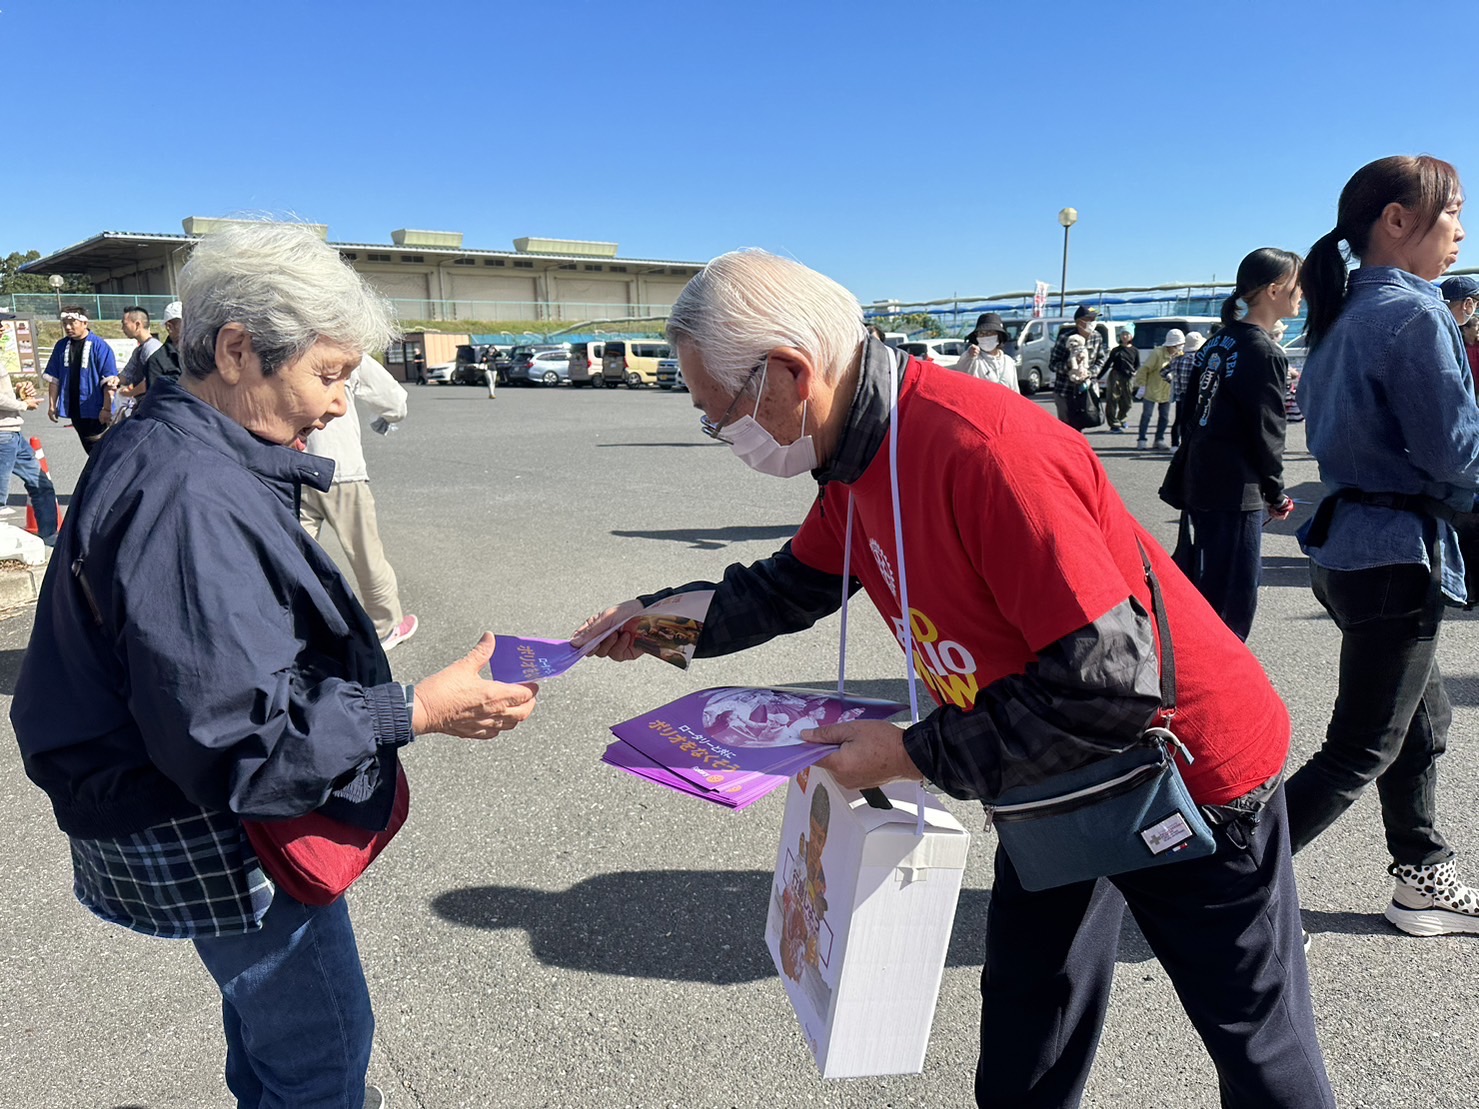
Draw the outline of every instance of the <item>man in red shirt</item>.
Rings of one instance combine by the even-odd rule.
[[[761,563],[730,566],[719,584],[697,582],[610,608],[577,631],[577,644],[627,622],[654,597],[689,589],[715,589],[695,657],[722,655],[807,627],[840,607],[849,502],[854,511],[850,589],[863,588],[902,646],[906,637],[901,595],[908,596],[915,669],[939,706],[910,727],[862,721],[815,730],[813,740],[841,745],[821,764],[854,789],[922,776],[956,798],[986,800],[1133,745],[1160,714],[1158,649],[1139,545],[1145,546],[1161,584],[1176,658],[1177,732],[1195,757],[1184,780],[1214,829],[1215,855],[1037,892],[1024,889],[1008,856],[998,848],[988,924],[977,1097],[979,1105],[1074,1106],[1082,1095],[1109,995],[1123,910],[1128,903],[1217,1065],[1223,1106],[1300,1109],[1334,1106],[1314,1028],[1281,782],[1291,732],[1287,712],[1254,658],[1129,513],[1084,438],[1017,395],[903,355],[864,334],[860,305],[841,286],[797,263],[754,250],[716,258],[688,284],[671,313],[669,330],[704,431],[760,472],[782,477],[813,473],[820,493],[793,541]],[[595,652],[624,662],[640,656],[625,629]],[[903,556],[894,533],[892,448],[896,447]]]

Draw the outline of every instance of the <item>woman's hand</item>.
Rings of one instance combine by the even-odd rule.
[[[438,733],[469,739],[486,739],[511,729],[530,716],[535,706],[538,687],[533,683],[508,684],[481,678],[478,673],[488,662],[493,652],[496,636],[486,631],[475,647],[463,658],[415,685],[412,727],[415,734]]]
[[[610,608],[588,619],[571,638],[572,645],[579,647],[608,634],[612,629],[621,628],[644,610],[644,606],[640,600],[633,599]],[[625,629],[610,635],[590,652],[593,656],[608,658],[618,661],[631,661],[643,656],[643,652],[634,646],[634,638],[630,630]]]

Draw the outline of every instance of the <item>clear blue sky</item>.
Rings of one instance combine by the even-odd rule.
[[[1263,244],[1303,250],[1332,224],[1338,190],[1358,165],[1389,153],[1428,151],[1476,173],[1471,87],[1474,32],[1458,7],[1434,13],[1366,0],[1131,3],[630,2],[388,0],[0,0],[8,162],[0,186],[0,251],[59,248],[105,230],[178,232],[183,216],[286,211],[329,226],[332,240],[384,242],[395,227],[461,230],[469,247],[505,248],[520,235],[617,240],[627,256],[698,260],[748,244],[786,253],[841,280],[865,300],[983,294],[1059,280],[1061,206],[1076,206],[1069,286],[1228,278],[1245,252]]]

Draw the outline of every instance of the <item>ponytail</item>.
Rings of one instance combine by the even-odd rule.
[[[1237,321],[1239,317],[1239,310],[1238,303],[1240,299],[1240,294],[1236,289],[1223,301],[1220,312],[1221,323],[1225,327]]]
[[[1334,324],[1341,313],[1346,299],[1348,283],[1347,257],[1340,246],[1343,236],[1338,228],[1321,237],[1308,251],[1301,274],[1301,283],[1307,307],[1307,321],[1305,327],[1308,349],[1312,352]]]

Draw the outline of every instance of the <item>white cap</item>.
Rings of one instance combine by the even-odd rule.
[[[1186,341],[1186,336],[1179,328],[1172,328],[1167,333],[1163,345],[1167,347],[1173,347],[1184,346]]]
[[[172,301],[165,307],[163,320],[167,323],[172,320],[182,320],[182,303],[179,301]]]
[[[1204,338],[1200,332],[1193,331],[1186,334],[1185,345],[1189,352],[1194,352],[1200,349],[1204,343]]]

